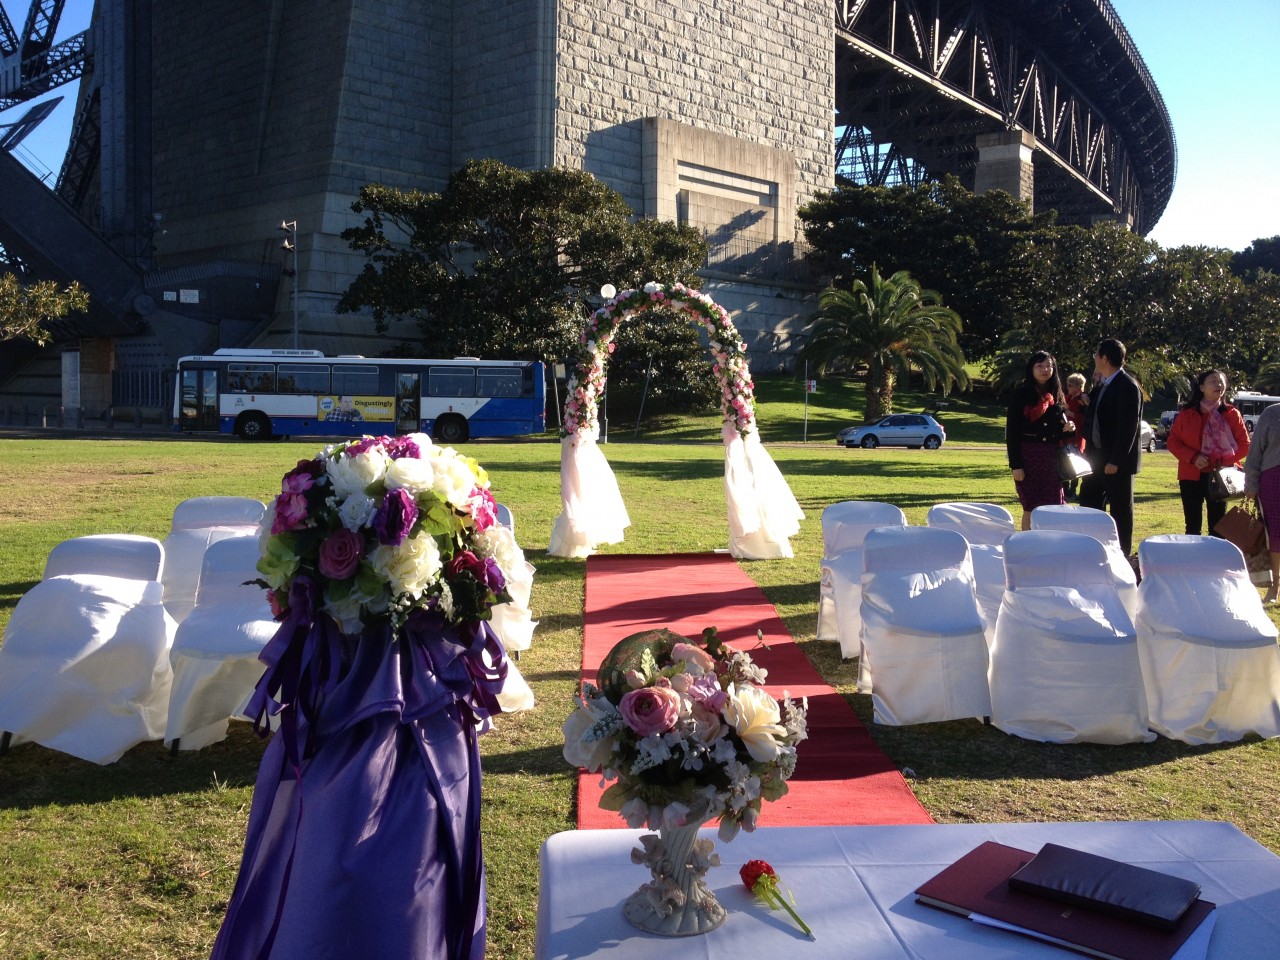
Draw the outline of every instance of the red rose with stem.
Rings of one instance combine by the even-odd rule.
[[[789,891],[785,897],[780,889],[780,883],[777,873],[766,860],[751,860],[744,864],[740,870],[740,876],[745,886],[770,908],[783,907],[808,936],[813,937],[812,931],[787,900],[793,901]]]

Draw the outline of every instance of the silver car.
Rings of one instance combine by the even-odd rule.
[[[938,449],[945,441],[946,436],[944,427],[929,414],[892,414],[874,422],[842,430],[837,436],[836,442],[846,447],[859,447],[870,449],[883,445],[903,446],[914,449]]]

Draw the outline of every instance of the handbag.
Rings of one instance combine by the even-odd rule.
[[[1079,451],[1075,446],[1067,445],[1058,448],[1057,471],[1060,479],[1069,482],[1091,475],[1092,468],[1089,462]]]
[[[1266,527],[1254,504],[1232,506],[1214,526],[1214,532],[1238,547],[1244,556],[1251,581],[1256,584],[1267,585],[1271,584],[1271,571]]]
[[[1242,469],[1232,466],[1223,466],[1211,471],[1209,479],[1209,493],[1211,498],[1216,501],[1228,501],[1244,497],[1245,489],[1245,474]]]

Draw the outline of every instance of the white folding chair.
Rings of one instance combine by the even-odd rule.
[[[160,580],[165,563],[165,552],[162,544],[154,538],[130,534],[96,534],[66,540],[54,546],[46,560],[43,579],[59,576],[87,574],[137,580]]]
[[[0,730],[5,744],[31,741],[100,765],[113,762],[135,744],[162,736],[172,677],[168,656],[175,625],[162,606],[163,546],[155,539],[130,535],[96,535],[67,541],[54,548],[46,562],[45,577],[18,601],[0,644]]]
[[[1131,618],[1137,614],[1137,577],[1130,562],[1121,549],[1114,520],[1107,511],[1070,504],[1066,505],[1047,505],[1035,508],[1031,515],[1031,530],[1059,530],[1085,534],[1099,541],[1106,550],[1108,565],[1112,573],[1115,585]]]
[[[983,621],[975,593],[969,547],[963,536],[952,530],[924,527],[889,526],[872,529],[864,539],[861,602],[863,655],[871,673],[874,717],[879,724],[907,724],[987,716],[991,713],[988,686],[988,652]]]
[[[1011,512],[999,504],[980,502],[943,502],[931,507],[926,517],[926,526],[954,530],[963,535],[969,544],[974,573],[975,587],[979,605],[986,623],[986,637],[989,645],[993,640],[996,620],[1005,587],[1004,556],[1004,541],[1017,530]]]
[[[206,549],[213,543],[226,538],[256,536],[266,511],[265,504],[252,498],[229,496],[207,496],[183,500],[175,508],[169,533],[165,540],[167,562],[163,578],[165,607],[177,622],[182,622],[194,606]]]
[[[1032,530],[1012,534],[1005,543],[1006,591],[997,619],[995,640],[990,650],[991,723],[1006,732],[1029,739],[1060,743],[1077,742],[1115,743],[1148,742],[1156,736],[1148,730],[1148,711],[1133,624],[1117,591],[1104,546],[1086,534],[1052,530]]]
[[[870,501],[844,501],[827,506],[822,515],[824,551],[820,571],[820,589],[817,634],[819,639],[836,640],[840,643],[842,658],[847,659],[861,654],[861,625],[860,602],[862,566],[862,545],[868,532],[878,526],[905,526],[907,522],[904,512],[892,504]],[[870,675],[859,666],[859,690],[870,693]]]
[[[1280,736],[1280,648],[1277,644],[1277,628],[1267,616],[1239,549],[1223,539],[1175,534],[1149,537],[1138,546],[1142,578],[1135,626],[1152,728],[1161,735],[1193,744],[1237,741],[1250,732],[1267,738]]]
[[[264,589],[250,582],[260,576],[255,569],[260,550],[256,538],[234,537],[211,543],[206,551],[194,609],[178,627],[170,654],[173,676],[164,741],[174,749],[195,750],[226,738],[229,718],[239,715],[265,669],[258,655],[277,630]]]

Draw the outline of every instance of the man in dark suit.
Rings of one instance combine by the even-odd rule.
[[[1085,453],[1092,467],[1093,473],[1081,481],[1079,505],[1101,509],[1108,508],[1115,523],[1121,548],[1127,557],[1132,551],[1133,511],[1133,477],[1141,468],[1141,451],[1139,443],[1142,400],[1141,388],[1123,367],[1126,355],[1125,344],[1109,337],[1098,344],[1095,354],[1095,375],[1099,378],[1088,403],[1085,427],[1086,446]]]

